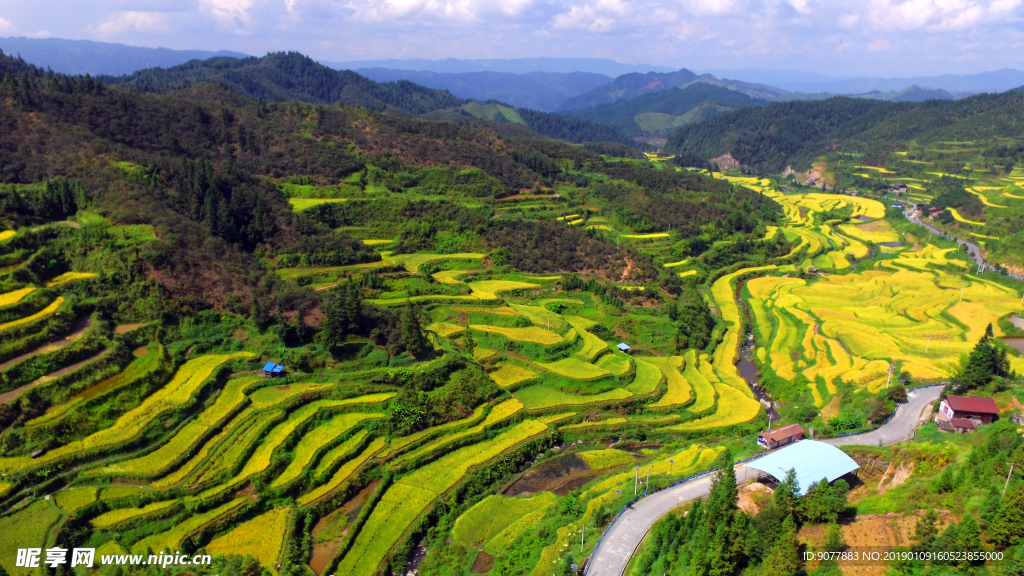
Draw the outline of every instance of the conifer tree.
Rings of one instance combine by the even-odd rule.
[[[408,353],[415,358],[420,359],[424,357],[428,350],[428,342],[420,324],[416,308],[412,305],[411,301],[407,301],[406,310],[403,319],[403,336],[402,341],[405,348]]]
[[[799,573],[802,567],[799,551],[800,544],[796,536],[797,526],[791,514],[782,523],[782,535],[771,549],[761,566],[761,574],[765,576],[793,576]]]
[[[921,552],[930,550],[938,534],[937,523],[938,516],[934,509],[930,509],[915,523],[915,532],[912,541],[912,545],[911,550]]]

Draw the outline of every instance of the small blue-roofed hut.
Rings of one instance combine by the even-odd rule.
[[[276,378],[284,376],[285,372],[284,366],[271,362],[267,362],[261,371],[261,376],[265,378]]]
[[[628,353],[630,349],[630,346],[625,343],[618,343],[617,348],[621,351],[625,353]]]

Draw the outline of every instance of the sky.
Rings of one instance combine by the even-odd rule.
[[[601,57],[628,63],[719,70],[750,68],[798,70],[840,76],[916,76],[971,73],[1004,68],[1024,69],[1024,0],[29,0],[0,0],[0,36],[57,37],[181,49],[232,50],[255,55],[281,50],[297,50],[320,60],[335,61],[393,58],[440,58]]]

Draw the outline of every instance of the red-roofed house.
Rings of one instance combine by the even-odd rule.
[[[969,432],[982,425],[989,424],[998,418],[999,410],[994,400],[990,398],[972,397],[947,395],[939,405],[939,414],[936,418],[941,428],[951,428],[958,432]]]
[[[799,424],[791,424],[774,430],[770,430],[763,432],[758,435],[757,441],[759,445],[769,450],[803,440],[804,430]]]

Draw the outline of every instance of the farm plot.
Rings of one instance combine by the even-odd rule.
[[[334,440],[362,422],[369,419],[381,418],[384,414],[357,414],[342,414],[315,428],[303,437],[296,446],[294,450],[294,456],[289,465],[271,485],[272,489],[283,486],[300,476],[319,450]]]
[[[640,359],[636,361],[636,374],[632,383],[626,389],[635,395],[645,395],[654,392],[663,379],[663,374],[659,368]]]
[[[40,548],[46,548],[48,530],[61,519],[61,512],[47,500],[39,499],[28,506],[13,514],[3,517],[0,523],[0,565],[10,574],[21,575],[27,572],[24,568],[19,568],[15,566],[19,548],[35,547]]]
[[[103,528],[108,528],[125,521],[149,515],[169,508],[177,502],[176,500],[167,500],[169,501],[155,502],[139,508],[133,508],[115,509],[94,518],[90,522],[94,527]]]
[[[543,492],[529,498],[521,498],[492,495],[480,501],[457,519],[452,530],[452,536],[455,541],[469,548],[479,547],[484,545],[520,518],[535,512],[551,508],[557,500],[556,496],[549,492]]]
[[[621,388],[617,388],[601,393],[589,395],[583,395],[570,393],[540,385],[523,388],[515,392],[515,396],[530,410],[536,410],[559,406],[575,406],[587,404],[620,400],[631,397],[632,393]]]
[[[358,456],[347,462],[333,475],[329,481],[297,499],[296,502],[301,506],[305,506],[328,494],[340,486],[351,477],[353,473],[371,457],[382,449],[387,441],[383,438],[376,438]]]
[[[679,371],[683,364],[683,357],[679,356],[660,358],[650,357],[642,359],[644,362],[657,367],[666,377],[668,386],[667,393],[651,407],[662,407],[686,404],[691,399],[692,387]]]
[[[54,314],[64,302],[63,297],[57,297],[53,302],[43,309],[36,313],[23,318],[11,321],[0,325],[0,332],[22,325],[27,324]]]
[[[590,380],[605,376],[609,374],[608,370],[574,357],[571,357],[548,363],[537,363],[537,365],[549,371],[564,377],[579,380]]]
[[[437,498],[461,480],[470,468],[484,463],[505,451],[547,430],[546,426],[536,421],[527,420],[488,441],[457,450],[399,480],[383,496],[338,567],[337,572],[354,576],[372,576],[393,547],[421,513]]]
[[[558,334],[535,326],[523,328],[490,326],[473,324],[468,327],[474,330],[502,335],[509,339],[514,341],[550,345],[561,343],[565,340]]]
[[[27,296],[36,290],[34,286],[24,288],[5,293],[0,295],[0,307],[12,305],[18,303]]]
[[[144,553],[148,549],[155,551],[168,551],[173,552],[179,549],[182,541],[188,536],[209,524],[237,510],[252,500],[248,497],[239,497],[223,505],[201,514],[196,514],[181,522],[168,531],[144,538],[132,546],[132,552],[138,554]]]
[[[264,566],[274,570],[281,552],[290,512],[288,508],[282,506],[239,525],[229,532],[212,540],[205,548],[210,555],[250,555]]]
[[[508,387],[524,381],[529,380],[537,376],[537,374],[527,369],[508,363],[502,363],[498,365],[498,370],[489,373],[488,375],[501,387]]]
[[[472,289],[474,297],[483,300],[493,300],[498,298],[497,293],[502,292],[521,289],[538,288],[538,284],[504,280],[483,280],[469,283],[468,286]]]
[[[396,459],[396,463],[414,460],[420,456],[434,451],[446,445],[468,436],[479,433],[488,427],[505,419],[523,409],[523,404],[517,399],[513,398],[496,405],[487,416],[484,421],[477,425],[459,432],[451,433],[443,436],[438,439]]]
[[[35,459],[24,457],[4,458],[0,460],[0,471],[9,472],[31,465],[44,463],[85,450],[98,448],[130,440],[138,435],[154,420],[166,411],[186,405],[192,401],[195,394],[214,372],[225,363],[236,358],[248,358],[255,355],[248,352],[238,352],[233,354],[204,356],[185,362],[168,384],[148,397],[136,408],[122,415],[112,427],[95,433],[78,442],[72,443],[51,451]]]
[[[593,322],[581,317],[566,315],[565,318],[574,328],[583,340],[583,347],[575,354],[588,361],[592,361],[600,354],[608,349],[608,345],[601,339],[587,331],[586,328],[592,326]]]

